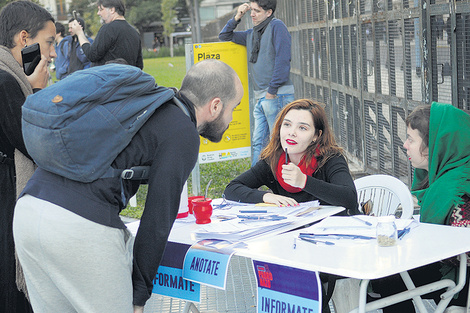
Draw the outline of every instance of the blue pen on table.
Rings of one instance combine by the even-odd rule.
[[[276,215],[270,215],[266,216],[262,215],[237,215],[237,217],[241,219],[240,223],[258,222],[259,221],[263,222],[268,221],[278,221],[286,219],[287,217],[275,214]]]
[[[267,210],[239,210],[239,213],[267,213]]]
[[[406,226],[404,229],[398,232],[398,239],[401,240],[405,235],[409,233],[411,229],[410,226]]]
[[[314,244],[321,243],[328,245],[335,245],[335,243],[333,242],[323,240],[319,240],[303,237],[299,237],[301,240],[309,242]]]
[[[366,225],[368,226],[372,226],[372,223],[371,223],[360,218],[356,216],[353,216],[351,217],[359,221],[360,221]]]
[[[299,237],[310,238],[322,238],[341,239],[364,239],[366,240],[375,239],[375,237],[359,235],[345,234],[321,234],[305,233],[301,233],[300,232]]]

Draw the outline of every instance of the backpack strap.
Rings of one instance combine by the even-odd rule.
[[[102,176],[99,178],[109,178],[120,177],[121,179],[128,180],[141,180],[148,179],[149,172],[150,170],[150,166],[134,166],[128,169],[121,169],[109,168],[106,173]]]
[[[173,97],[172,100],[189,118],[190,114],[187,107],[176,97]]]

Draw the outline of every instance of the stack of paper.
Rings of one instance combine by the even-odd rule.
[[[376,229],[378,217],[360,215],[356,217],[348,216],[334,216],[328,217],[308,229],[308,231],[316,235],[352,235],[359,236],[376,237]],[[414,227],[419,224],[413,219],[396,219],[395,222],[398,231],[405,229],[406,226]],[[366,221],[369,225],[366,225]]]
[[[305,224],[306,218],[314,216],[319,208],[319,201],[312,201],[310,202],[305,202],[293,207],[282,207],[267,205],[243,204],[231,203],[221,209],[217,209],[217,205],[212,206],[215,208],[211,217],[212,223],[201,225],[194,235],[197,240],[206,239],[216,239],[227,240],[233,242],[238,242],[257,237],[264,234],[277,230],[289,230],[286,228],[297,223]]]

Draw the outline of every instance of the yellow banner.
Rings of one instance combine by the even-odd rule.
[[[240,105],[233,111],[233,119],[224,135],[220,143],[213,143],[201,137],[201,141],[199,157],[199,163],[207,163],[233,159],[251,157],[250,122],[248,81],[248,75],[246,47],[230,42],[217,42],[215,43],[193,44],[194,63],[210,58],[220,60],[232,67],[238,75],[242,83],[244,90],[244,95]]]

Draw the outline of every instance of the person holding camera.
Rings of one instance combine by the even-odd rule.
[[[143,65],[142,48],[140,36],[136,29],[129,24],[125,18],[125,6],[122,0],[98,0],[97,4],[98,8],[98,14],[101,18],[101,22],[104,24],[99,30],[93,43],[90,42],[85,35],[83,29],[77,21],[73,21],[70,25],[71,29],[78,37],[81,47],[88,59],[92,62],[92,66],[104,65],[106,62],[121,58],[125,60],[128,64],[143,69]]]
[[[91,66],[91,63],[86,56],[83,51],[78,40],[77,34],[73,30],[71,26],[73,21],[77,20],[83,31],[85,31],[85,22],[82,18],[78,17],[77,19],[73,18],[69,20],[69,29],[70,35],[66,36],[60,44],[59,49],[56,49],[57,54],[59,59],[64,61],[59,63],[56,68],[56,76],[59,80],[63,79],[72,73],[76,71],[88,68]],[[87,40],[92,44],[94,40],[87,36],[86,35]]]

